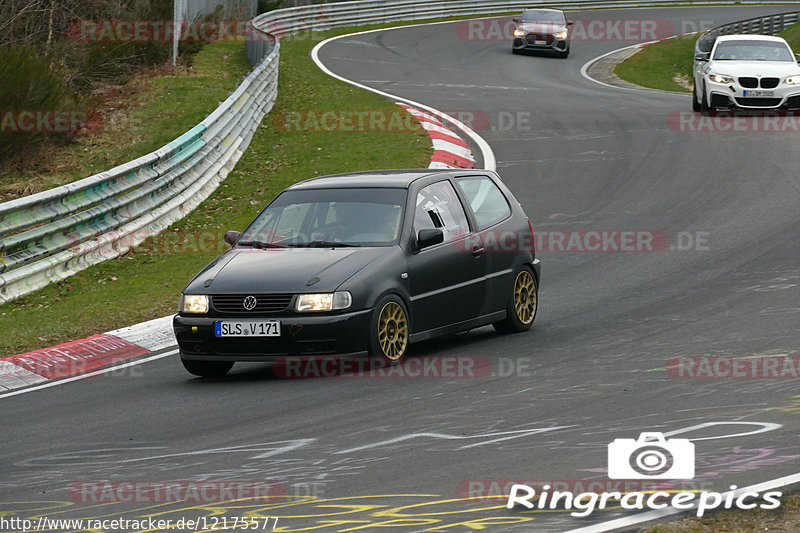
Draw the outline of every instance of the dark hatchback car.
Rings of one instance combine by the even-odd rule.
[[[369,172],[313,178],[291,186],[276,197],[243,232],[228,232],[224,238],[232,248],[215,259],[190,281],[181,295],[180,308],[173,322],[183,364],[190,373],[201,376],[223,376],[236,361],[270,361],[282,356],[373,355],[391,363],[404,357],[411,342],[491,324],[500,332],[521,332],[530,328],[537,312],[540,265],[534,256],[532,227],[521,206],[495,173],[481,170],[436,171],[424,169]]]
[[[512,47],[512,53],[521,53],[527,51],[539,51],[552,52],[563,58],[569,57],[570,49],[570,27],[574,22],[566,19],[563,11],[555,9],[525,9],[521,15],[513,18],[516,25]]]

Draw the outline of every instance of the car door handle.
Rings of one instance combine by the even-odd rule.
[[[478,256],[484,253],[485,249],[484,247],[480,247],[476,245],[477,246],[473,246],[472,250],[472,254],[477,257]]]

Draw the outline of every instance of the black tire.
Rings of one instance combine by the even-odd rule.
[[[693,88],[692,95],[692,110],[695,112],[700,112],[701,110],[701,106],[699,102],[698,101],[697,95],[696,84]]]
[[[707,98],[707,94],[706,90],[705,83],[703,85],[702,92],[700,110],[703,111],[709,111],[710,107]]]
[[[528,265],[524,265],[515,274],[510,293],[506,310],[506,316],[504,320],[494,323],[493,326],[498,333],[517,333],[529,330],[534,322],[538,309],[538,285],[532,270]]]
[[[223,377],[232,368],[234,364],[233,362],[220,361],[206,361],[188,360],[182,358],[181,361],[186,370],[191,374],[202,377]]]
[[[561,58],[566,58],[569,56],[570,50],[568,47],[567,49],[559,54]]]
[[[521,52],[521,50],[514,48],[512,48],[512,54],[520,54]]]
[[[410,331],[410,324],[408,318],[408,312],[405,305],[401,299],[394,295],[388,295],[380,300],[375,307],[370,327],[369,340],[369,355],[379,357],[391,363],[396,363],[402,360],[408,352]]]

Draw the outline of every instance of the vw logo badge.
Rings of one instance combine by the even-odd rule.
[[[253,296],[249,296],[244,299],[243,304],[244,309],[248,311],[251,311],[256,307],[257,303],[257,299]]]

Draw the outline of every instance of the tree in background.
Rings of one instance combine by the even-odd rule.
[[[87,107],[86,95],[100,83],[123,84],[140,68],[163,64],[170,60],[171,44],[167,39],[146,39],[126,41],[88,38],[80,33],[81,23],[87,21],[167,21],[173,18],[173,0],[1,0],[0,8],[0,112],[31,110],[67,110],[76,106]],[[0,129],[0,159],[27,146],[55,140],[70,140],[75,132],[64,132],[60,135],[12,132]],[[181,42],[180,51],[184,62],[188,63],[204,42]],[[219,5],[217,10],[202,18],[207,21],[222,18],[222,9]]]

